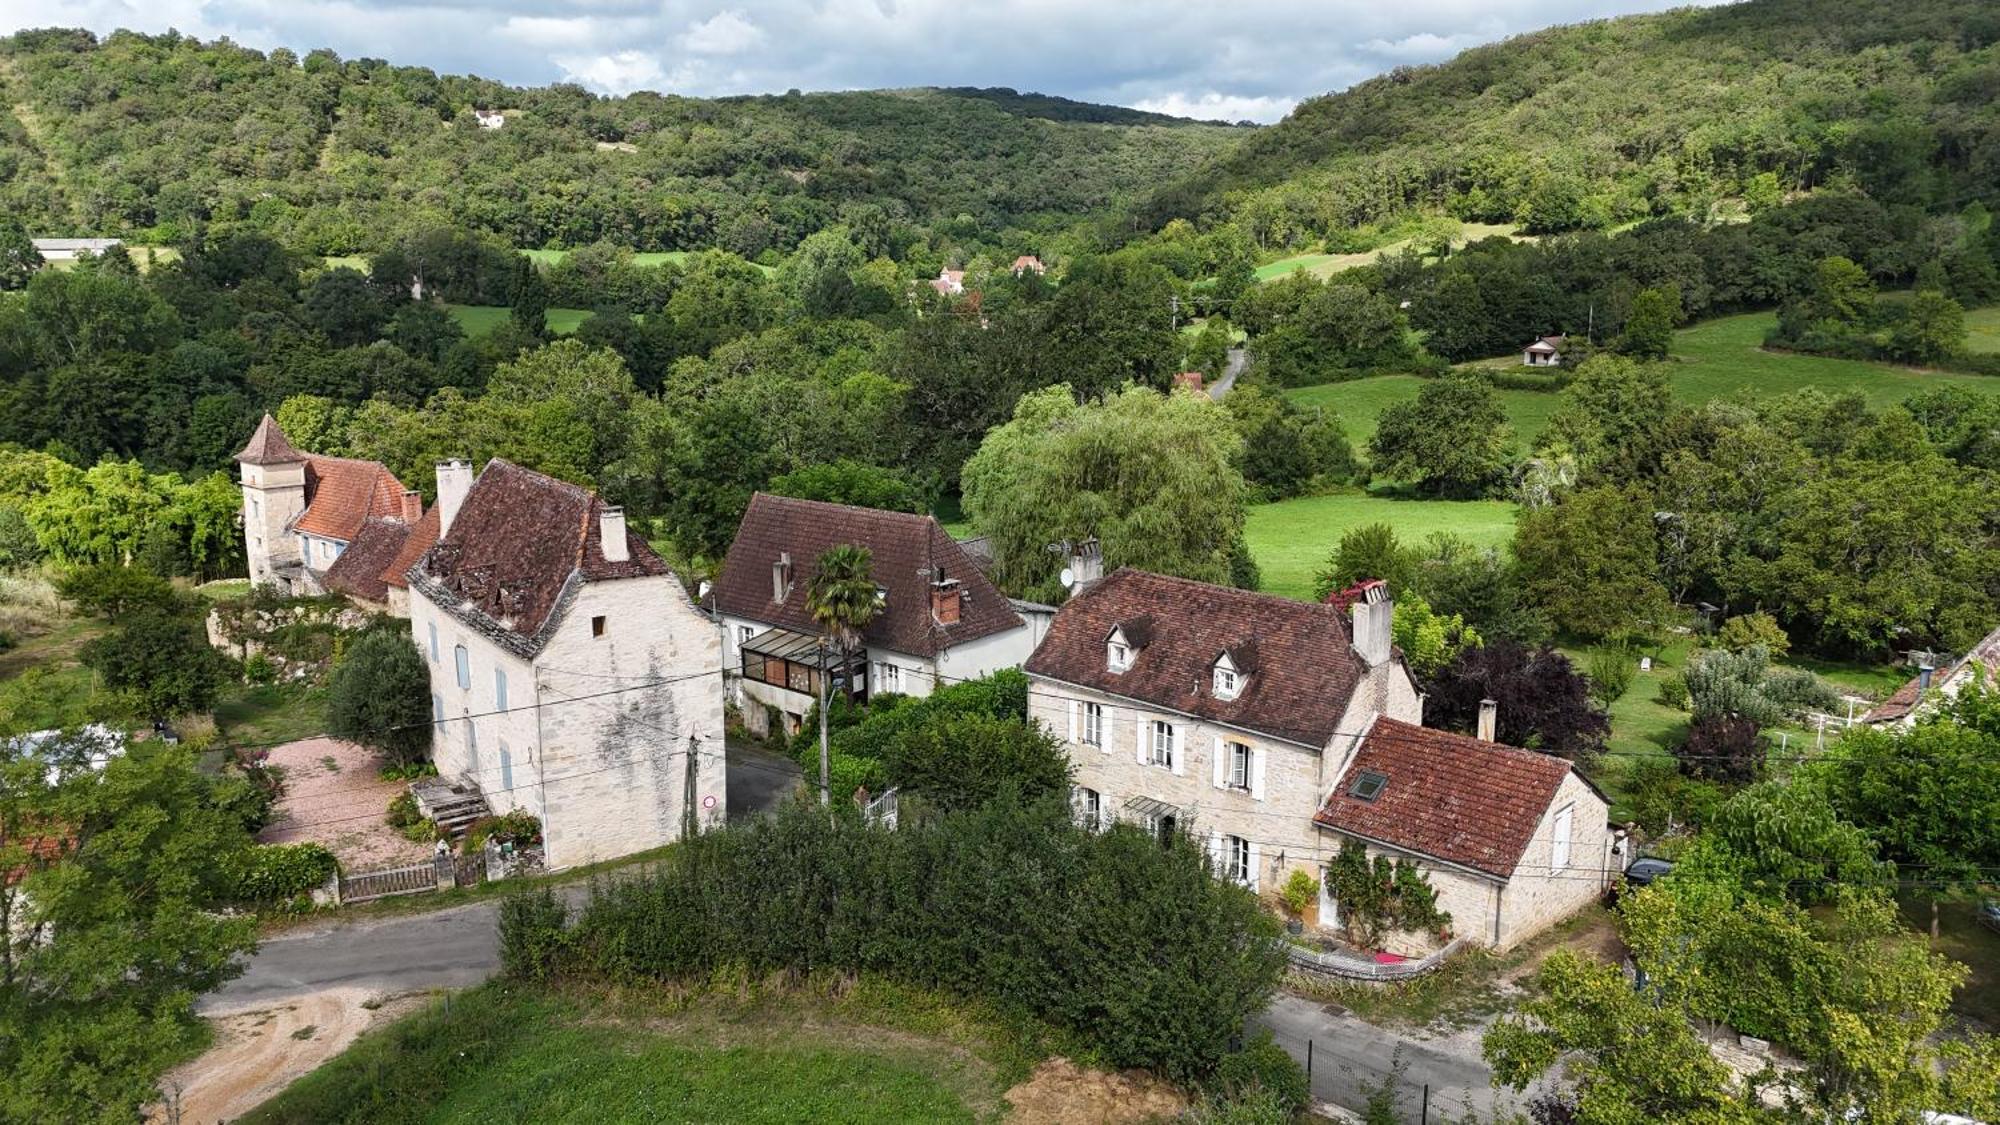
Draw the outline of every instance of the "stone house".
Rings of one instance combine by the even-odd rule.
[[[469,462],[451,461],[438,466],[439,538],[407,571],[412,635],[428,664],[432,688],[433,756],[441,778],[481,797],[495,814],[522,808],[541,818],[548,867],[564,869],[655,847],[677,839],[690,808],[701,823],[720,823],[726,811],[719,637],[714,624],[663,560],[626,526],[623,512],[587,490],[495,458],[474,481]]]
[[[953,296],[962,295],[965,291],[964,282],[965,270],[961,269],[955,270],[947,268],[941,268],[939,276],[928,283],[934,291],[943,296]]]
[[[408,597],[404,571],[437,540],[437,512],[425,513],[419,493],[404,486],[381,462],[302,453],[292,446],[273,417],[266,413],[238,458],[244,502],[242,514],[249,576],[253,583],[276,585],[295,597],[338,592],[367,609],[407,616]]]
[[[830,675],[833,690],[861,700],[885,692],[923,697],[935,687],[1021,666],[1033,649],[1052,614],[1005,597],[961,546],[932,517],[759,494],[750,502],[714,587],[714,604],[723,624],[723,659],[731,695],[752,733],[766,735],[773,713],[788,731],[796,729],[817,701],[819,675]],[[819,555],[840,544],[867,547],[881,605],[862,635],[864,651],[844,660],[819,648],[821,632],[805,605]]]
[[[1560,366],[1564,363],[1563,353],[1566,342],[1566,336],[1558,335],[1539,337],[1522,349],[1522,365],[1532,367],[1553,367]]]
[[[1190,831],[1206,842],[1220,869],[1261,895],[1272,897],[1295,868],[1320,879],[1346,837],[1322,818],[1334,796],[1357,783],[1357,759],[1373,760],[1398,731],[1421,731],[1423,699],[1392,641],[1393,603],[1381,582],[1365,583],[1334,604],[1314,604],[1126,569],[1090,584],[1066,603],[1028,663],[1031,715],[1070,746],[1078,818],[1091,825],[1125,820],[1155,831]],[[1570,775],[1566,761],[1485,745],[1491,777],[1450,771],[1424,786],[1445,821],[1465,810],[1526,840],[1550,810],[1527,813],[1516,803],[1496,803],[1517,773]],[[1412,837],[1386,834],[1368,845],[1416,858],[1439,888],[1446,910],[1469,901],[1456,884],[1470,877],[1485,887],[1493,877],[1415,848]],[[1604,827],[1604,804],[1572,796],[1570,849],[1596,871],[1595,840]],[[1338,903],[1327,901],[1314,919],[1329,930],[1338,925]],[[1428,935],[1393,935],[1413,953],[1430,945]],[[1505,926],[1497,941],[1510,944],[1526,931]],[[1485,918],[1468,910],[1460,927]]]
[[[1914,725],[1922,715],[1941,701],[1953,698],[1969,684],[1982,679],[1989,687],[2000,685],[2000,628],[1996,628],[1958,660],[1945,661],[1940,669],[1936,657],[1920,657],[1919,673],[1860,718],[1861,723],[1906,728]]]

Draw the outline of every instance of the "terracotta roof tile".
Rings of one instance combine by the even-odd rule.
[[[380,576],[385,586],[391,588],[407,588],[406,571],[437,542],[440,522],[439,510],[434,504],[414,526],[395,556],[388,564]]]
[[[753,496],[728,553],[716,587],[716,604],[727,614],[815,635],[819,632],[804,604],[820,553],[846,543],[869,548],[873,581],[887,590],[887,603],[862,634],[868,644],[927,658],[946,648],[1026,625],[1023,620],[960,545],[931,517],[761,494]],[[963,597],[958,623],[939,626],[930,610],[931,573],[959,581]],[[782,603],[773,600],[772,568],[783,553],[793,561],[791,591]]]
[[[306,508],[292,523],[296,531],[351,543],[370,518],[392,519],[401,517],[404,488],[400,481],[380,462],[302,454],[306,464]]]
[[[387,584],[384,580],[384,571],[402,551],[411,535],[411,526],[396,520],[370,518],[321,578],[321,582],[328,590],[378,603],[387,601]]]
[[[1989,682],[2000,677],[2000,628],[1996,628],[1958,660],[1934,671],[1932,677],[1933,685],[1942,685],[1973,667],[1984,668]],[[1922,695],[1922,676],[1907,681],[1893,693],[1862,716],[1861,721],[1871,723],[1887,722],[1903,718],[1918,708]]]
[[[617,563],[602,558],[599,519],[605,504],[590,491],[494,457],[468,491],[448,532],[406,572],[410,583],[459,619],[498,635],[512,635],[514,648],[531,656],[547,640],[545,632],[571,579],[589,582],[671,574],[667,564],[637,535],[627,531],[627,559]]]
[[[1304,745],[1323,748],[1333,737],[1365,668],[1353,647],[1347,616],[1332,607],[1121,568],[1066,602],[1026,666],[1028,672],[1138,700]],[[1257,670],[1247,675],[1235,699],[1219,699],[1212,692],[1212,669],[1219,655],[1246,653]],[[1106,643],[1114,627],[1122,627],[1129,643],[1139,646],[1130,668],[1120,674],[1108,671]]]
[[[1350,765],[1313,821],[1318,825],[1480,871],[1505,879],[1512,876],[1545,812],[1572,766],[1565,759],[1379,717],[1364,736]],[[1387,780],[1373,801],[1352,796],[1353,780],[1363,773],[1379,774]]]

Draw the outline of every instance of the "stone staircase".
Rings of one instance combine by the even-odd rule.
[[[420,813],[443,828],[454,845],[459,842],[473,823],[491,814],[483,795],[475,783],[467,782],[452,782],[442,778],[426,778],[413,783],[411,789]]]

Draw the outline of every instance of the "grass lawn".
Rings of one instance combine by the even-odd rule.
[[[1675,396],[1692,405],[1746,391],[1753,396],[1784,394],[1810,385],[1835,393],[1854,391],[1864,395],[1873,410],[1893,405],[1920,391],[1953,383],[2000,395],[2000,378],[1925,370],[1880,363],[1768,352],[1760,348],[1764,335],[1776,325],[1775,313],[1764,312],[1719,318],[1677,332],[1673,353],[1680,362],[1671,378]],[[1990,323],[2000,327],[2000,313]]]
[[[327,732],[327,689],[322,686],[292,683],[265,685],[228,685],[214,712],[217,730],[223,742],[232,745],[261,745],[323,735]]]
[[[240,1120],[245,1123],[326,1122],[773,1122],[813,1121],[865,1123],[975,1121],[999,1115],[1003,1090],[1032,1064],[990,1030],[937,1000],[864,981],[847,990],[672,989],[558,992],[499,981],[461,993],[358,1040],[350,1049]]]
[[[371,267],[369,256],[362,254],[335,256],[323,256],[323,261],[326,269],[348,268],[364,273],[369,272]]]
[[[468,336],[477,337],[491,332],[511,316],[511,308],[502,306],[446,305]],[[594,314],[591,310],[551,308],[546,313],[545,322],[550,332],[559,335],[566,335],[575,332],[582,322]]]
[[[1261,571],[1265,591],[1302,599],[1312,596],[1313,576],[1348,529],[1378,522],[1390,523],[1404,542],[1418,544],[1433,532],[1446,529],[1486,546],[1500,546],[1512,537],[1515,505],[1499,501],[1456,501],[1397,499],[1385,495],[1346,495],[1308,497],[1254,506],[1247,513],[1246,535],[1251,552]]]
[[[1348,436],[1358,450],[1364,450],[1375,431],[1380,415],[1391,405],[1414,397],[1425,380],[1415,375],[1388,375],[1294,389],[1286,394],[1299,405],[1329,408],[1340,415]],[[1560,403],[1559,395],[1541,391],[1502,389],[1496,392],[1515,433],[1517,444],[1525,451],[1539,435]]]
[[[2000,305],[1967,311],[1965,320],[1968,331],[1967,349],[1976,353],[2000,353]]]
[[[654,268],[667,264],[684,267],[693,252],[687,251],[674,251],[660,252],[651,251],[647,252],[635,252],[630,256],[634,265],[641,268]],[[563,249],[539,248],[520,251],[543,267],[555,265],[564,259],[569,251]],[[776,268],[758,263],[751,263],[768,277],[775,274]]]
[[[1323,279],[1340,271],[1370,264],[1382,256],[1397,253],[1408,245],[1409,239],[1401,239],[1366,252],[1339,254],[1317,253],[1295,255],[1265,264],[1254,272],[1259,283],[1277,280],[1303,270]],[[1462,245],[1496,235],[1512,235],[1516,228],[1511,225],[1464,223],[1460,237],[1454,240],[1454,245]]]

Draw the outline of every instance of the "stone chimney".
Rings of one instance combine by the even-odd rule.
[[[423,518],[421,495],[417,490],[409,489],[404,491],[401,497],[401,504],[400,513],[402,522],[413,526]]]
[[[441,539],[448,534],[460,508],[473,483],[473,474],[470,462],[458,458],[436,463],[437,499],[440,518],[439,535]]]
[[[961,618],[962,588],[956,579],[942,578],[931,583],[931,611],[937,625],[946,626],[957,624]]]
[[[1393,602],[1384,583],[1376,581],[1365,584],[1352,605],[1353,644],[1357,652],[1371,668],[1385,666],[1392,657]]]
[[[1476,736],[1480,741],[1495,742],[1497,727],[1497,702],[1491,698],[1481,699],[1478,718]]]
[[[627,561],[629,556],[626,521],[622,507],[613,505],[600,505],[599,516],[600,552],[606,562],[615,563]]]
[[[1068,566],[1070,578],[1067,588],[1069,596],[1075,596],[1103,577],[1103,561],[1100,541],[1093,536],[1079,542],[1072,548]]]

